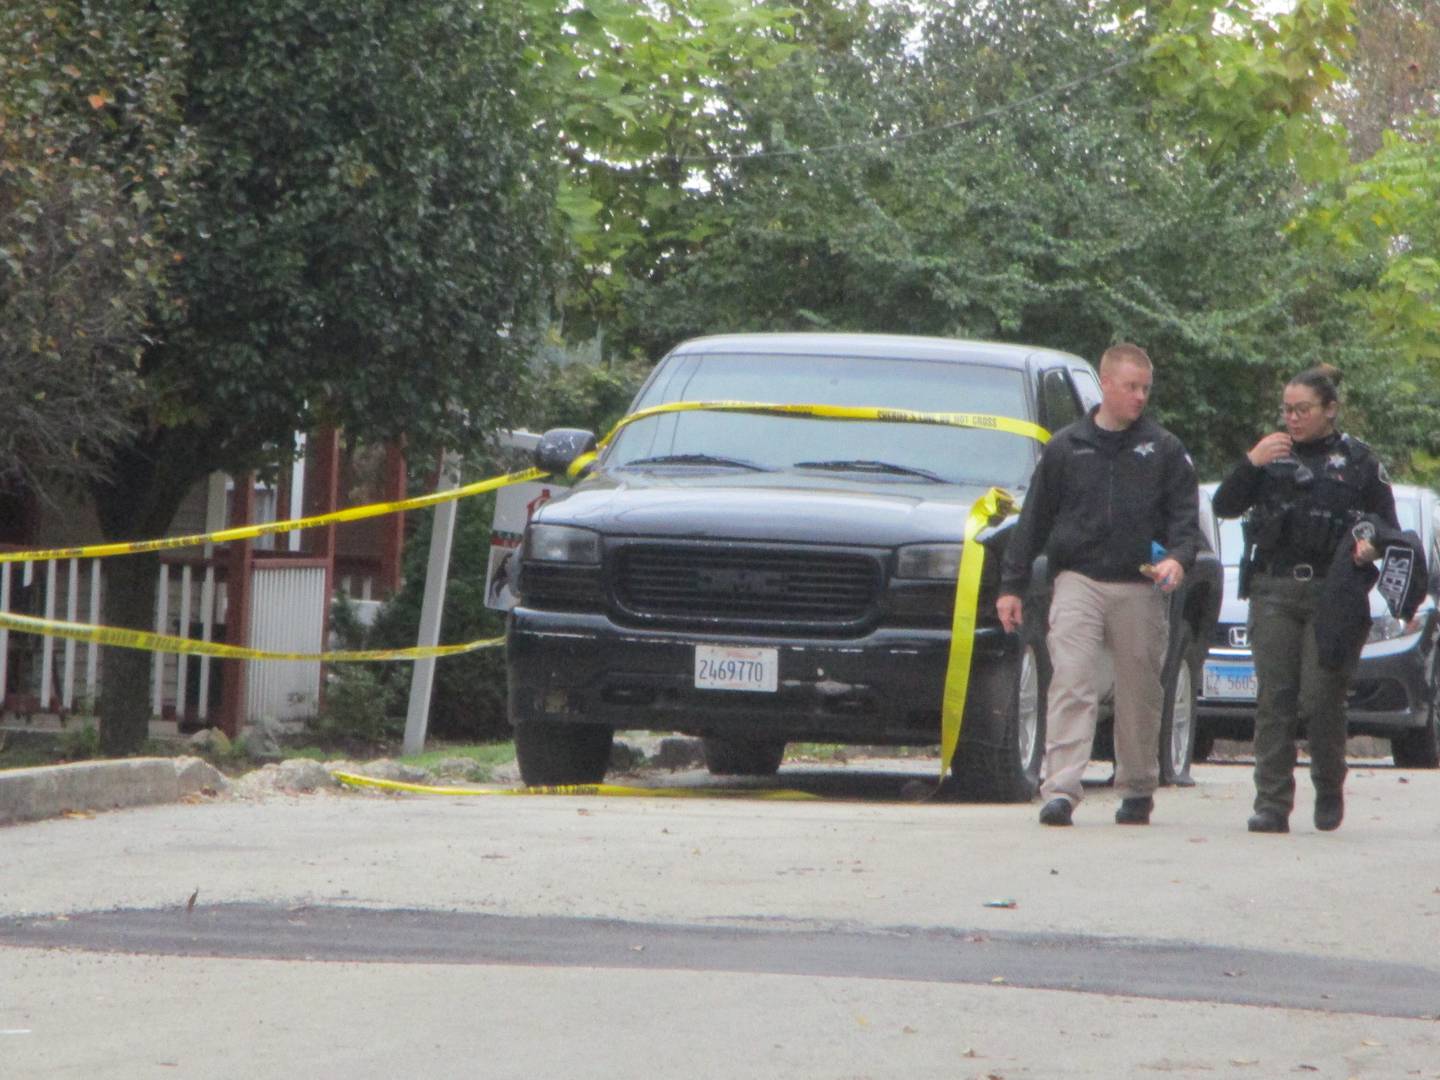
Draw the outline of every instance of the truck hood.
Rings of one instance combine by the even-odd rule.
[[[810,542],[889,547],[905,543],[961,540],[970,506],[988,491],[987,487],[795,472],[763,473],[704,472],[681,476],[628,472],[595,476],[537,510],[534,521],[585,527],[607,535],[786,542]]]

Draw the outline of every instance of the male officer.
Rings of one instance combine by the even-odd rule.
[[[1158,742],[1162,704],[1161,669],[1168,640],[1168,594],[1180,585],[1199,548],[1198,487],[1192,463],[1177,437],[1143,414],[1152,386],[1152,363],[1144,350],[1131,343],[1108,348],[1100,360],[1102,400],[1088,416],[1060,430],[1045,446],[1004,559],[997,613],[1007,633],[1020,627],[1033,559],[1044,549],[1054,578],[1047,640],[1053,671],[1049,689],[1040,822],[1045,825],[1070,826],[1074,806],[1082,800],[1082,777],[1090,758],[1097,719],[1098,693],[1094,678],[1104,647],[1112,651],[1115,674],[1115,784],[1123,799],[1115,818],[1119,824],[1148,825],[1159,775]],[[1152,543],[1164,548],[1164,558],[1152,559]]]

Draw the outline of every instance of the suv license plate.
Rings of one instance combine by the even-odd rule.
[[[1258,684],[1253,665],[1247,664],[1210,662],[1205,663],[1203,673],[1203,698],[1215,700],[1254,700],[1258,695]]]
[[[732,690],[776,693],[778,684],[778,652],[777,648],[696,645],[695,652],[694,685],[700,689]]]

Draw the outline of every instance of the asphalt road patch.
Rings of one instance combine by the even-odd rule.
[[[459,912],[302,905],[183,904],[178,907],[0,919],[0,946],[65,949],[126,954],[312,961],[545,966],[638,970],[685,970],[972,984],[1424,1019],[1440,1018],[1440,968],[1180,943],[1072,935],[916,928],[866,929],[645,923],[573,917],[528,917]]]

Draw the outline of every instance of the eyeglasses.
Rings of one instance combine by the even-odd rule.
[[[1303,402],[1295,404],[1281,404],[1280,415],[1282,419],[1292,415],[1302,419],[1309,416],[1318,406],[1312,402]]]

